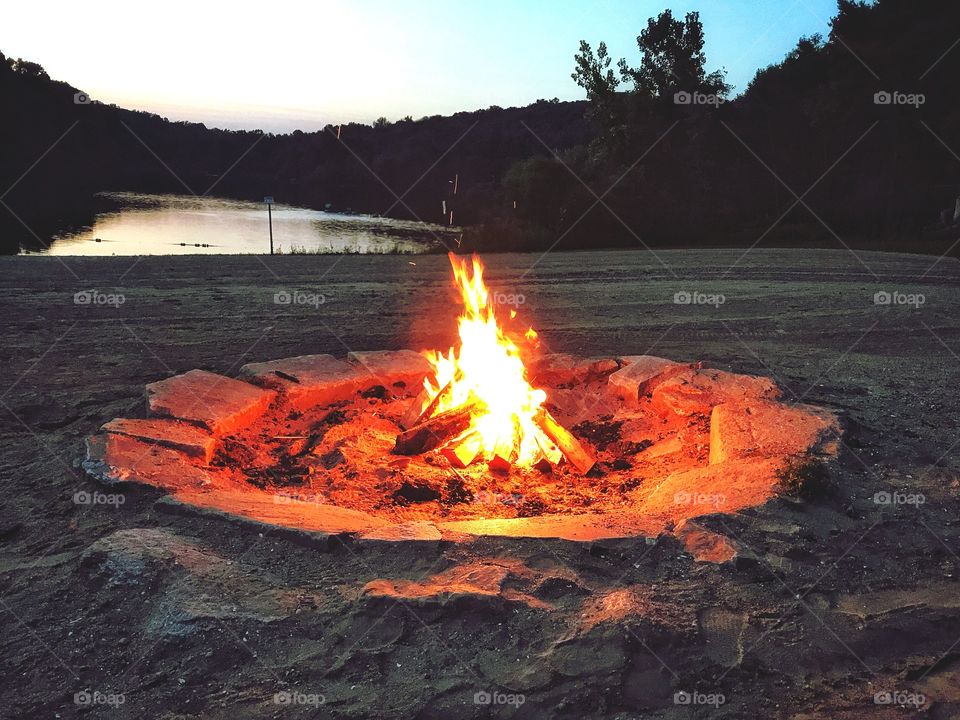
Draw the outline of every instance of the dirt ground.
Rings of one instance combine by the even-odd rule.
[[[792,398],[837,409],[846,416],[845,448],[827,483],[804,499],[781,498],[736,516],[707,516],[702,523],[736,542],[740,555],[726,564],[695,563],[674,538],[578,543],[491,537],[464,544],[317,541],[206,517],[173,513],[145,488],[98,488],[78,468],[84,437],[112,418],[141,411],[145,383],[197,367],[233,375],[243,363],[311,353],[450,346],[456,310],[445,257],[328,257],[0,258],[1,474],[4,492],[0,515],[0,717],[179,718],[841,718],[960,717],[960,463],[956,447],[960,420],[960,262],[923,256],[808,250],[707,251],[617,252],[489,256],[488,282],[536,328],[550,349],[583,355],[652,354],[775,378]]]

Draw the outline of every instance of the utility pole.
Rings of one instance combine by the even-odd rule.
[[[270,237],[270,255],[274,254],[273,236],[272,229],[272,205],[274,202],[273,196],[265,196],[264,201],[268,207],[269,239]]]

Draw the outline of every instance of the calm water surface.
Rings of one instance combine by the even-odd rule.
[[[268,215],[265,204],[216,198],[125,193],[109,193],[106,197],[122,205],[119,209],[98,214],[92,227],[59,235],[54,238],[47,253],[57,255],[167,255],[172,254],[269,253]],[[364,215],[347,215],[281,205],[273,205],[273,234],[275,251],[284,252],[338,253],[343,252],[378,253],[415,253],[427,251],[439,244],[437,237],[449,237],[451,229],[436,225]]]

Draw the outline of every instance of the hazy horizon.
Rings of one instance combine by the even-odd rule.
[[[570,77],[579,40],[606,41],[614,58],[625,57],[634,64],[640,55],[634,39],[650,18],[669,6],[677,16],[699,9],[706,32],[707,69],[726,68],[735,94],[742,91],[758,69],[783,59],[801,36],[829,32],[828,20],[835,12],[836,0],[796,0],[790,4],[768,0],[732,0],[720,3],[608,0],[591,3],[534,1],[522,7],[506,2],[445,4],[437,0],[422,0],[400,7],[385,0],[371,0],[362,10],[337,1],[306,5],[286,0],[269,5],[169,2],[149,26],[131,21],[128,6],[113,0],[55,7],[57,25],[49,23],[54,4],[41,2],[11,7],[0,33],[0,52],[40,63],[54,79],[69,82],[99,101],[210,126],[273,132],[314,131],[331,124],[450,114],[493,106],[524,106],[541,99],[579,100],[585,95]]]

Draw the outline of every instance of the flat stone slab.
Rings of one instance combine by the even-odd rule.
[[[638,513],[662,516],[671,515],[680,519],[716,513],[731,513],[761,504],[770,498],[778,481],[777,472],[783,465],[785,457],[749,460],[731,461],[673,473],[660,481],[656,488],[639,504]]]
[[[162,528],[130,528],[116,531],[95,541],[83,553],[82,558],[85,564],[97,566],[108,573],[112,580],[120,584],[138,584],[148,573],[148,565],[153,559],[166,566],[174,565],[192,572],[203,572],[218,563],[215,556],[206,552],[194,541]]]
[[[816,449],[823,439],[838,436],[840,429],[836,417],[829,411],[811,406],[789,406],[778,403],[760,401],[743,405],[735,403],[725,403],[715,406],[711,414],[709,460],[711,464],[746,458],[785,457]]]
[[[188,455],[199,458],[205,463],[209,463],[212,458],[218,442],[207,430],[192,424],[178,420],[162,418],[142,419],[133,419],[117,418],[105,424],[100,429],[105,432],[128,436],[178,450]]]
[[[176,500],[201,508],[210,509],[237,515],[268,524],[307,531],[329,533],[359,533],[392,524],[385,520],[360,511],[316,502],[298,500],[290,494],[271,493],[251,487],[213,488],[207,491],[185,489],[175,494]]]
[[[549,538],[556,538],[574,541],[589,541],[641,536],[656,537],[664,530],[663,519],[652,517],[615,516],[609,515],[548,515],[526,518],[509,518],[453,521],[437,523],[439,530],[472,535]]]
[[[627,404],[634,406],[638,404],[640,396],[646,394],[658,380],[663,381],[690,366],[655,356],[643,355],[641,356],[628,356],[620,359],[624,366],[610,375],[608,379],[609,386],[613,393]]]
[[[88,437],[86,441],[87,452],[81,466],[98,481],[108,485],[124,482],[136,482],[171,491],[189,487],[199,488],[210,484],[211,480],[209,473],[197,465],[186,455],[178,450],[153,442],[115,433],[104,433]]]
[[[149,384],[145,387],[149,413],[154,416],[177,418],[200,424],[207,428],[216,436],[222,436],[243,429],[264,414],[275,396],[274,391],[262,389],[241,381],[202,370],[192,370],[187,373]]]
[[[432,371],[432,367],[426,357],[412,350],[397,350],[395,351],[366,351],[350,352],[347,357],[349,361],[364,371],[366,376],[361,381],[365,386],[382,385],[388,388],[399,385],[418,392],[426,375]]]
[[[308,588],[288,586],[264,573],[263,569],[227,559],[197,541],[160,528],[131,528],[117,531],[96,541],[83,552],[82,569],[93,579],[137,593],[149,593],[151,600],[143,616],[144,630],[153,635],[182,636],[205,630],[216,620],[239,620],[267,623],[290,617],[301,607],[323,604],[325,598]]]
[[[684,547],[693,557],[696,562],[707,562],[719,564],[733,560],[737,554],[736,546],[726,537],[703,527],[697,523],[689,520],[684,522],[672,532],[680,540]]]
[[[771,379],[725,372],[719,370],[691,369],[682,370],[652,389],[651,404],[656,411],[686,416],[697,414],[710,415],[714,406],[729,402],[741,405],[762,400],[774,401],[780,397],[780,390]]]
[[[363,376],[354,365],[326,354],[302,356],[247,364],[241,367],[239,376],[253,383],[279,391],[292,406],[301,409],[351,399],[360,389]]]
[[[528,365],[528,373],[532,383],[556,386],[579,384],[583,384],[603,377],[618,370],[622,364],[615,358],[584,358],[564,353],[553,353],[542,356]]]
[[[444,606],[449,604],[472,605],[506,605],[512,603],[524,603],[533,608],[552,611],[553,606],[534,595],[548,577],[547,573],[526,566],[520,561],[510,558],[495,558],[456,565],[421,581],[401,579],[377,579],[367,583],[362,591],[364,597],[373,601],[402,601],[424,606]]]
[[[361,533],[358,538],[362,540],[369,540],[391,542],[409,541],[434,542],[442,540],[442,533],[433,522],[425,521],[414,521],[410,522],[382,526]]]

